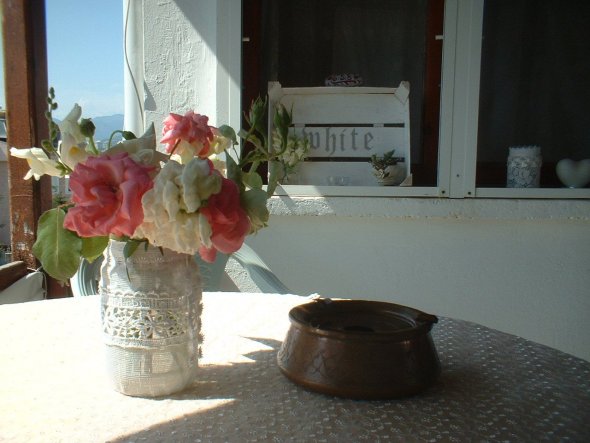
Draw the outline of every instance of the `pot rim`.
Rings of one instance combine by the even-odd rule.
[[[436,316],[424,312],[407,306],[386,302],[342,299],[334,300],[327,298],[319,298],[310,302],[296,306],[290,310],[289,317],[292,327],[310,334],[334,339],[367,341],[368,340],[397,342],[427,335],[438,320]],[[385,328],[380,330],[355,328],[349,329],[342,329],[327,327],[319,322],[318,318],[324,313],[345,317],[350,314],[393,320],[397,323],[405,323],[406,327],[398,327],[390,329]]]

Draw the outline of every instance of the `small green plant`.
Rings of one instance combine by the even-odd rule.
[[[388,177],[390,173],[386,169],[390,166],[397,165],[398,161],[394,156],[395,149],[385,153],[381,156],[374,154],[371,157],[370,163],[375,170],[377,175],[383,178]]]

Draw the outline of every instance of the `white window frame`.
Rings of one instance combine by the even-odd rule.
[[[443,59],[441,69],[441,103],[437,176],[437,186],[424,187],[418,186],[403,187],[391,186],[334,186],[288,185],[278,187],[277,194],[287,196],[332,197],[421,197],[467,199],[479,198],[494,199],[590,199],[590,189],[546,188],[476,188],[477,141],[482,30],[484,9],[484,0],[445,0],[443,37]],[[215,74],[205,73],[215,79],[216,87],[214,95],[202,94],[205,110],[213,109],[213,121],[227,123],[236,128],[240,127],[241,117],[241,21],[242,17],[241,0],[220,0],[216,2],[203,1],[203,10],[216,21],[216,47],[213,52],[219,61]],[[147,119],[146,113],[130,85],[130,73],[133,72],[140,97],[144,96],[143,83],[144,58],[143,49],[144,35],[143,2],[124,0],[125,14],[130,10],[127,36],[133,38],[128,41],[129,66],[126,72],[127,89],[126,106],[126,126],[137,130],[145,126]],[[166,103],[159,103],[165,108]]]
[[[445,0],[443,54],[441,88],[441,102],[438,169],[438,186],[432,187],[328,186],[294,185],[279,186],[276,194],[294,196],[361,196],[384,197],[443,197],[458,198],[569,199],[590,199],[590,189],[546,188],[476,188],[477,142],[482,32],[483,26],[484,0]]]

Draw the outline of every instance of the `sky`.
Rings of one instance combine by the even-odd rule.
[[[76,102],[83,108],[83,117],[96,117],[123,113],[124,106],[123,91],[124,60],[123,51],[123,0],[86,0],[75,2],[68,0],[46,0],[48,76],[49,86],[54,86],[59,109],[53,114],[59,119],[64,117]],[[0,93],[0,106],[5,109],[4,79],[2,75]]]

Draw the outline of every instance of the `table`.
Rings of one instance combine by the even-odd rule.
[[[590,441],[590,363],[550,348],[469,322],[444,318],[433,328],[433,336],[441,360],[442,374],[439,382],[429,390],[415,397],[389,401],[357,401],[330,397],[302,389],[285,378],[276,367],[276,352],[289,326],[287,314],[290,308],[307,300],[293,295],[226,293],[204,293],[204,356],[198,379],[190,389],[167,398],[151,399],[127,397],[112,390],[103,374],[98,297],[52,300],[0,306],[2,341],[0,348],[0,442],[162,442],[255,442],[436,441]]]

